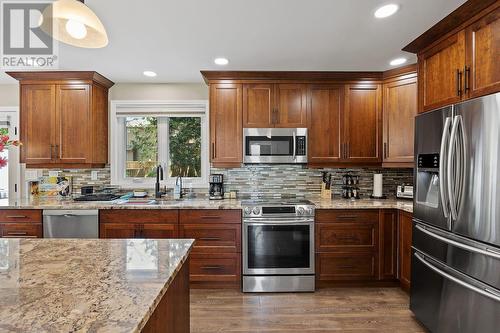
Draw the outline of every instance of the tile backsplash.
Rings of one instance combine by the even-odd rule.
[[[383,193],[389,197],[395,197],[397,184],[413,184],[413,169],[354,168],[335,168],[313,169],[298,165],[258,165],[246,165],[240,168],[228,169],[220,169],[212,168],[211,173],[220,173],[224,175],[225,191],[237,191],[239,196],[274,196],[278,197],[282,195],[300,197],[320,194],[322,171],[332,173],[332,192],[339,197],[342,189],[342,175],[348,172],[353,175],[359,176],[359,187],[362,198],[369,197],[373,190],[373,173],[383,173]]]
[[[389,197],[394,197],[397,185],[403,184],[413,184],[413,169],[354,168],[337,168],[311,169],[301,165],[282,165],[260,164],[258,165],[245,165],[239,168],[228,169],[212,168],[210,173],[220,173],[224,175],[225,192],[237,191],[239,197],[271,196],[278,197],[282,195],[296,197],[319,195],[322,171],[326,171],[332,173],[332,191],[336,197],[340,195],[342,187],[342,175],[348,172],[359,177],[359,187],[362,198],[370,197],[373,187],[373,173],[383,173],[383,193]],[[79,193],[82,185],[93,185],[99,187],[110,185],[110,167],[99,169],[64,169],[60,171],[60,176],[71,176],[73,184],[73,193]],[[91,180],[91,171],[98,171],[98,180]],[[194,190],[198,193],[207,193],[207,187]],[[48,176],[49,170],[43,170],[43,175]]]

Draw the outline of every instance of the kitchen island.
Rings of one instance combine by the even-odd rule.
[[[189,256],[194,240],[188,239],[116,239],[112,240],[100,239],[85,240],[67,239],[13,239],[0,239],[0,332],[159,332],[189,332]]]

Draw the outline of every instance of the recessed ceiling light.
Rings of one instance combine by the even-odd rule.
[[[388,4],[379,8],[374,12],[374,16],[377,18],[385,18],[390,16],[394,14],[398,11],[399,7],[399,5],[397,4]]]
[[[214,59],[214,63],[218,65],[227,65],[229,62],[227,58],[223,58],[222,57]]]
[[[155,72],[151,71],[145,71],[142,73],[146,76],[151,77],[155,77],[158,75]]]
[[[402,58],[397,58],[390,61],[390,65],[393,66],[397,66],[405,63],[407,60],[408,59],[404,58],[400,57]]]

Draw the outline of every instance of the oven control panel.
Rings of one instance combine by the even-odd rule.
[[[314,217],[315,210],[314,205],[307,204],[305,205],[243,205],[243,217]]]

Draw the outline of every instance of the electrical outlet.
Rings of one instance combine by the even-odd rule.
[[[98,180],[98,171],[93,170],[92,172],[91,170],[91,180],[94,181]]]

